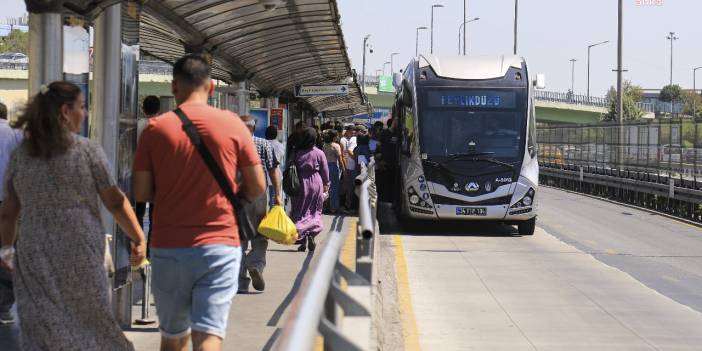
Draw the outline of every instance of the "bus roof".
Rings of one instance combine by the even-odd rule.
[[[419,68],[430,66],[438,77],[458,79],[491,79],[504,77],[511,66],[521,70],[523,61],[522,57],[510,55],[480,56],[444,56],[426,55],[422,54],[419,58]]]

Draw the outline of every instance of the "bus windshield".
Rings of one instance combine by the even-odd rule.
[[[459,91],[455,90],[436,90],[427,92],[424,108],[420,109],[419,123],[420,127],[420,144],[422,152],[432,156],[446,156],[460,154],[488,154],[492,157],[505,160],[520,160],[523,152],[524,128],[526,121],[526,110],[519,98],[520,94],[516,90],[493,91],[463,89]]]

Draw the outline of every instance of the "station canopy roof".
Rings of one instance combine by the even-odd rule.
[[[318,112],[350,110],[354,113],[366,112],[359,85],[353,75],[340,24],[340,16],[336,0],[278,0],[275,9],[267,10],[262,3],[277,1],[246,0],[152,0],[144,2],[140,26],[140,49],[164,61],[173,63],[185,53],[185,47],[201,48],[212,54],[214,78],[229,82],[236,80],[248,79],[254,88],[269,96],[291,96],[297,84],[349,84],[348,96],[318,96],[304,98]],[[64,5],[74,11],[87,15],[94,15],[106,5],[117,2],[113,0],[67,0]]]

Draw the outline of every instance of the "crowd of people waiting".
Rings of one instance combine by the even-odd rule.
[[[13,123],[8,124],[4,105],[0,105],[0,176],[5,176],[0,188],[0,324],[15,323],[10,307],[16,302],[20,325],[20,342],[23,350],[69,349],[74,350],[134,350],[132,343],[125,337],[112,313],[108,281],[104,266],[107,247],[100,208],[103,204],[130,240],[130,264],[135,267],[143,265],[148,254],[153,274],[152,284],[161,335],[161,350],[187,350],[191,342],[194,350],[220,350],[233,296],[250,288],[263,292],[268,241],[264,236],[244,237],[226,188],[248,204],[246,214],[256,226],[272,206],[286,204],[281,188],[282,170],[292,163],[298,168],[303,191],[289,198],[290,216],[299,232],[298,251],[316,250],[315,238],[323,231],[322,214],[350,214],[354,212],[354,179],[375,154],[382,153],[382,144],[390,144],[388,129],[378,122],[369,130],[362,125],[331,123],[311,127],[300,121],[284,146],[278,139],[276,127],[267,128],[265,138],[254,137],[255,119],[207,105],[214,88],[207,57],[188,53],[174,64],[172,89],[178,109],[161,114],[157,97],[146,97],[142,109],[148,119],[138,121],[138,142],[132,172],[136,211],[117,185],[107,157],[99,144],[78,134],[87,114],[81,90],[70,82],[58,81],[42,86]],[[148,235],[143,234],[144,219],[147,207],[150,221]],[[215,165],[208,164],[203,149],[207,150]],[[218,182],[217,170],[227,185]]]

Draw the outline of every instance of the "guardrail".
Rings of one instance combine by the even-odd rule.
[[[308,274],[303,285],[292,303],[290,312],[282,331],[272,349],[278,351],[312,350],[318,333],[324,337],[324,350],[337,350],[366,351],[372,349],[372,289],[373,251],[376,228],[377,194],[375,186],[375,164],[373,160],[366,166],[362,166],[361,174],[355,179],[356,193],[359,198],[359,221],[355,232],[356,238],[356,270],[353,271],[340,262],[340,253],[348,234],[335,231],[330,232],[325,246],[314,271]],[[342,279],[348,284],[345,290],[341,286]]]
[[[610,106],[609,98],[597,97],[567,93],[536,90],[534,96],[535,99],[543,101],[556,102],[579,105],[601,107],[606,108]],[[636,102],[635,104],[641,111],[651,113],[655,112],[655,107],[653,103]]]

